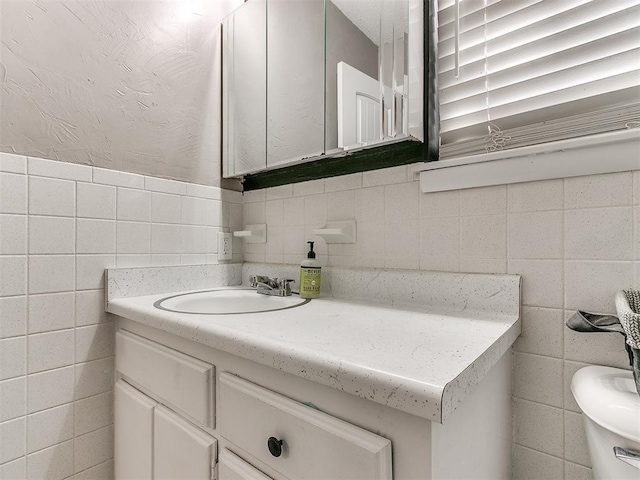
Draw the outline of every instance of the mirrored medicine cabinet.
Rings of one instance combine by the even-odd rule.
[[[243,177],[246,190],[388,166],[427,160],[424,141],[425,111],[425,21],[427,14],[424,0],[248,0],[223,20],[222,86],[223,150],[223,174],[224,178]]]

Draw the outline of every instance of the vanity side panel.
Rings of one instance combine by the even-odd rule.
[[[470,479],[507,480],[511,478],[511,376],[513,360],[512,349],[509,349],[470,394],[442,424],[433,423],[432,431],[433,478],[442,479]]]

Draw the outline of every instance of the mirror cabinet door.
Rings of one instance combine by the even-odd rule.
[[[223,77],[222,81],[223,103],[223,173],[225,177],[236,176],[266,169],[267,113],[267,0],[253,0],[246,2],[223,20]]]
[[[272,167],[299,161],[304,158],[322,155],[324,151],[324,0],[267,0],[267,166]]]

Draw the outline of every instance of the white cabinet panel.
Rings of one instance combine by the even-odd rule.
[[[249,173],[266,169],[267,112],[267,0],[253,0],[247,2],[223,19],[222,90],[222,110],[224,117],[222,124],[223,168],[225,177]]]
[[[213,407],[214,403],[213,386],[214,366],[123,330],[116,333],[116,368],[122,374],[162,398],[168,404],[205,426],[213,427]]]
[[[219,376],[220,431],[223,436],[253,456],[289,478],[301,479],[362,480],[388,480],[392,479],[391,456],[391,444],[389,440],[244,380],[225,372]],[[280,456],[274,456],[267,447],[270,437],[283,441]]]
[[[158,406],[154,412],[154,430],[153,435],[154,451],[153,458],[154,480],[178,480],[182,479],[195,480],[210,480],[212,467],[215,463],[216,449],[217,444],[216,439],[205,433],[162,406]]]
[[[266,150],[268,168],[324,154],[324,1],[268,0],[267,5],[267,142]]]
[[[119,480],[140,480],[152,478],[153,414],[156,403],[146,396],[120,379],[116,384],[115,389],[115,478]]]
[[[234,454],[227,450],[223,450],[220,454],[218,468],[218,480],[272,480],[272,479],[249,464]]]

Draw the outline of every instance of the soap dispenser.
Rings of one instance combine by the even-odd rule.
[[[321,268],[316,259],[316,255],[313,249],[314,247],[314,242],[309,241],[308,243],[310,248],[306,259],[305,258],[301,264],[300,273],[299,293],[301,298],[318,298],[320,294],[321,284]]]

